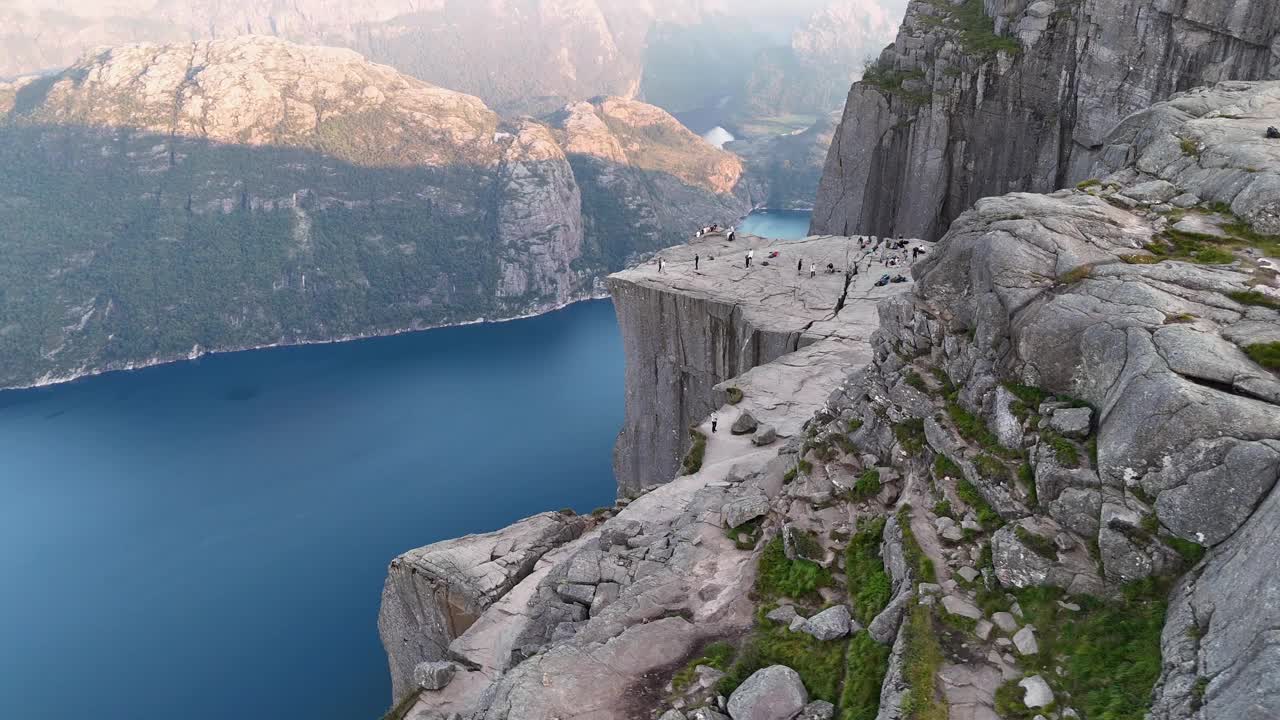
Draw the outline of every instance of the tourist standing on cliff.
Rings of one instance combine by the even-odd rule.
[[[803,260],[802,258],[798,258],[797,265],[797,273],[801,273],[803,270]]]
[[[732,226],[729,230],[727,237],[728,241],[733,242],[736,240],[736,234],[735,230]]]
[[[816,264],[812,263],[810,265],[810,277],[812,278],[816,277]]]
[[[695,270],[698,270],[699,268],[700,259],[700,255],[695,254]]]
[[[659,257],[658,260],[658,271],[660,274],[664,272],[665,268],[665,262],[663,258]]]
[[[711,430],[713,434],[716,433],[717,423],[718,425],[718,418],[714,413],[711,417]]]
[[[746,259],[745,266],[749,269],[751,266],[754,255],[754,249],[749,249],[746,255]]]

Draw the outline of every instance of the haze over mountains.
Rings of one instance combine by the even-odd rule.
[[[56,75],[0,86],[0,229],[8,261],[0,264],[0,386],[23,385],[219,349],[343,338],[541,311],[594,293],[594,280],[634,256],[682,241],[698,218],[729,221],[749,210],[740,159],[710,146],[659,108],[616,97],[573,103],[541,122],[528,118],[504,121],[477,98],[426,84],[342,49],[300,46],[277,39],[247,36],[205,43],[127,46],[101,52]]]
[[[212,0],[111,0],[99,3],[29,0],[0,10],[0,77],[64,67],[95,46],[147,41],[176,42],[223,38],[245,34],[270,35],[301,43],[347,47],[418,78],[479,97],[500,112],[546,112],[570,100],[605,95],[637,97],[675,112],[701,107],[708,98],[751,91],[753,104],[769,110],[837,110],[863,59],[890,39],[906,3],[900,0],[797,0],[793,2],[706,0],[371,0],[352,4],[330,0],[252,0],[231,3]]]

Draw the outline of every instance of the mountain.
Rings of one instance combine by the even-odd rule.
[[[833,45],[881,46],[893,32],[879,21],[884,12],[876,0],[796,0],[784,4],[769,0],[496,0],[375,0],[353,4],[322,0],[249,0],[231,3],[208,0],[113,0],[90,4],[43,0],[29,0],[0,8],[0,77],[65,67],[96,46],[148,41],[176,42],[230,38],[242,34],[270,35],[295,42],[345,47],[425,81],[477,96],[503,114],[550,111],[565,102],[602,95],[642,98],[672,111],[691,109],[721,95],[740,92],[760,47],[790,48],[792,32],[811,37],[799,46],[805,60],[828,64],[837,57],[826,51]],[[796,80],[802,85],[818,81],[812,62]],[[892,15],[899,18],[902,0],[891,0]],[[858,15],[849,17],[830,7],[855,9]],[[844,89],[837,88],[836,102],[822,109],[835,109]],[[828,18],[814,26],[812,17]]]
[[[1280,142],[1264,136],[1280,113],[1280,82],[1229,82],[1187,91],[1129,117],[1101,139],[1093,183],[1043,194],[1018,192],[981,199],[910,263],[903,282],[875,286],[884,251],[838,235],[788,242],[707,239],[664,250],[665,273],[648,264],[609,276],[626,354],[626,420],[617,446],[618,500],[588,515],[548,511],[503,528],[407,550],[388,566],[378,623],[392,678],[391,719],[456,717],[474,720],[800,718],[1047,718],[1193,720],[1280,718],[1280,277],[1261,258],[1280,254]],[[746,245],[783,254],[772,266],[705,261]],[[793,272],[796,254],[807,262],[873,265],[861,274]]]
[[[1086,180],[1108,134],[1123,118],[1179,91],[1216,81],[1280,78],[1280,15],[1273,0],[1085,0],[1076,3],[1047,0],[962,0],[912,0],[897,38],[852,89],[830,153],[813,220],[812,231],[939,237],[957,216],[981,197],[1016,190],[1045,192]]]
[[[224,349],[330,340],[540,311],[596,293],[595,280],[639,255],[679,241],[700,223],[733,220],[748,210],[739,159],[706,144],[658,108],[614,97],[573,104],[543,122],[527,117],[505,122],[477,98],[426,84],[344,49],[298,46],[273,38],[242,36],[210,42],[127,46],[95,52],[61,73],[0,85],[0,235],[6,257],[0,268],[0,387],[27,385]]]

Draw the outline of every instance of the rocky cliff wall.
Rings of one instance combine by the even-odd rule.
[[[426,719],[456,711],[469,720],[540,720],[577,715],[603,719],[755,717],[743,709],[779,696],[816,718],[835,712],[893,720],[921,711],[937,717],[1150,717],[1161,720],[1274,717],[1280,715],[1276,511],[1280,490],[1280,236],[1264,232],[1279,194],[1280,146],[1258,140],[1280,114],[1280,84],[1227,83],[1177,96],[1103,141],[1107,156],[1128,161],[1080,189],[986,198],[961,215],[930,255],[912,269],[915,285],[878,303],[878,323],[835,331],[862,292],[855,283],[830,319],[821,311],[808,329],[827,336],[731,380],[745,392],[741,406],[720,405],[721,429],[706,446],[701,467],[601,515],[603,522],[563,549],[534,588],[519,585],[508,594],[524,610],[486,613],[473,627],[512,621],[499,662],[477,642],[454,642],[454,658],[466,671],[443,690],[423,691],[406,716]],[[781,430],[787,441],[722,434],[743,409]],[[679,267],[637,281],[705,295],[698,277]],[[718,269],[704,281],[741,289],[756,307],[776,299],[742,284],[744,272]],[[776,664],[796,669],[795,682],[765,691],[755,671]],[[1164,163],[1164,148],[1187,139],[1187,159]],[[1227,183],[1238,197],[1209,202]],[[669,268],[688,257],[668,250]]]
[[[0,265],[0,355],[0,387],[29,386],[226,350],[351,338],[543,312],[602,292],[598,280],[643,256],[684,239],[700,223],[733,221],[750,210],[740,159],[710,146],[655,106],[613,98],[575,104],[544,123],[528,118],[504,122],[477,98],[423,83],[347,50],[293,45],[282,40],[246,36],[228,40],[105,48],[60,73],[0,86],[0,201],[0,234],[12,241],[15,261]]]
[[[713,391],[719,384],[836,333],[868,335],[875,319],[855,308],[843,312],[850,295],[842,272],[808,279],[808,265],[843,267],[865,253],[854,239],[828,237],[781,243],[743,235],[732,245],[716,235],[716,240],[672,248],[660,255],[666,263],[665,275],[657,275],[650,266],[610,276],[609,281],[625,349],[626,416],[615,450],[614,467],[621,495],[671,479],[690,445],[689,429],[725,402],[725,393]],[[867,310],[868,275],[851,284],[861,310]],[[756,254],[754,268],[746,269],[743,255],[753,248]],[[773,248],[782,253],[772,262],[766,257]],[[693,268],[693,255],[700,255],[700,271]],[[795,263],[803,261],[805,271],[797,273]]]
[[[955,218],[982,197],[1014,191],[1048,192],[1086,179],[1107,135],[1127,116],[1177,92],[1207,82],[1280,78],[1280,14],[1274,0],[1084,0],[1075,3],[1046,0],[913,0],[896,39],[850,91],[843,118],[830,150],[813,217],[812,232],[940,237]]]

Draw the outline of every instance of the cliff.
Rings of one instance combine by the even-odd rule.
[[[951,222],[980,198],[1015,191],[1048,192],[1086,180],[1107,135],[1124,118],[1181,90],[1216,81],[1280,78],[1280,15],[1271,1],[1089,0],[1068,3],[1049,0],[912,0],[897,38],[851,89],[819,190],[812,226],[814,233],[870,233],[938,238]]]
[[[808,277],[809,265],[843,267],[864,253],[853,238],[819,237],[784,243],[746,236],[731,244],[716,235],[713,240],[678,246],[658,254],[667,263],[661,276],[649,265],[615,274],[608,279],[620,325],[626,359],[626,416],[615,450],[614,471],[622,495],[672,478],[691,443],[686,429],[700,422],[726,401],[726,392],[714,390],[722,383],[832,336],[842,340],[868,338],[877,323],[868,300],[885,296],[888,290],[871,286],[880,275],[866,272],[850,279],[839,273]],[[750,248],[756,251],[755,267],[745,268],[744,256]],[[766,259],[771,249],[781,253],[775,260]],[[694,270],[694,255],[700,256],[699,269]],[[804,272],[797,272],[795,263],[803,261]]]
[[[1226,83],[1174,96],[1103,138],[1097,177],[1077,189],[987,197],[974,205],[911,271],[915,283],[879,302],[876,320],[836,329],[856,304],[805,301],[805,286],[764,272],[789,269],[787,243],[778,266],[690,273],[686,262],[698,245],[667,250],[667,272],[648,266],[611,279],[628,340],[628,399],[686,432],[679,404],[705,403],[721,420],[718,433],[694,418],[708,442],[693,447],[685,473],[595,516],[538,578],[514,586],[511,605],[480,615],[489,639],[506,622],[505,641],[451,643],[452,683],[411,696],[397,716],[426,719],[455,712],[470,719],[655,718],[785,717],[1151,717],[1159,720],[1270,717],[1280,714],[1276,528],[1280,473],[1280,282],[1276,272],[1280,147],[1262,134],[1280,113],[1280,83]],[[739,344],[750,332],[772,344],[802,347],[743,372]],[[742,414],[753,414],[761,428],[725,435]],[[719,240],[704,248],[724,264],[725,251]],[[718,372],[743,374],[713,386]],[[653,376],[688,379],[655,386]]]
[[[224,350],[349,338],[539,312],[599,293],[598,279],[640,256],[682,240],[698,222],[732,221],[750,208],[740,160],[709,146],[657,107],[613,98],[573,105],[553,118],[503,121],[477,98],[426,84],[344,49],[299,46],[275,39],[247,36],[213,42],[126,46],[98,51],[62,73],[0,85],[0,162],[9,170],[0,177],[0,233],[11,241],[11,260],[0,267],[0,351],[8,360],[0,370],[0,387],[27,386]]]
[[[874,289],[872,274],[808,276],[807,262],[844,262],[846,257],[862,259],[856,240],[830,237],[771,244],[754,237],[731,243],[717,238],[663,251],[664,273],[652,263],[610,277],[628,352],[628,424],[619,441],[619,463],[637,479],[620,485],[619,506],[589,519],[586,533],[555,551],[555,561],[517,584],[463,633],[450,635],[447,652],[441,651],[439,581],[420,573],[406,582],[404,568],[416,559],[492,542],[492,536],[427,546],[395,560],[387,582],[380,624],[390,654],[397,702],[413,684],[411,662],[452,660],[465,668],[443,692],[423,693],[409,717],[454,712],[484,717],[534,718],[570,715],[588,699],[593,718],[633,717],[637,708],[657,702],[659,691],[645,677],[718,636],[737,634],[750,624],[751,558],[717,527],[725,503],[779,494],[788,464],[777,451],[825,401],[850,368],[870,359],[868,338],[875,327],[874,301],[903,289],[903,283]],[[674,474],[691,426],[709,439],[698,466],[682,477]],[[405,597],[425,599],[409,614],[430,619],[404,642],[384,628],[405,626]],[[585,652],[615,671],[603,676],[580,667]],[[741,414],[753,417],[758,427],[738,436],[730,428]],[[756,268],[743,269],[741,252],[756,247]],[[728,387],[714,387],[728,378],[742,396],[730,405]],[[720,425],[713,434],[707,415],[719,407]],[[792,265],[803,251],[807,268],[802,277]],[[774,261],[765,259],[771,247],[783,255]],[[549,686],[535,678],[557,677]],[[641,449],[641,441],[663,447]]]

